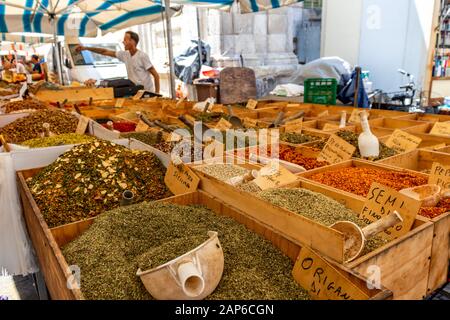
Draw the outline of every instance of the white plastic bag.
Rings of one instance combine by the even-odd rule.
[[[271,93],[273,95],[291,97],[300,96],[304,94],[304,86],[300,85],[292,84],[286,84],[282,85],[278,85]]]
[[[7,275],[25,275],[37,272],[38,270],[32,246],[27,234],[22,212],[16,181],[15,171],[12,160],[11,154],[0,154],[0,276]]]

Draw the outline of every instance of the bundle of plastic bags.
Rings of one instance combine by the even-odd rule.
[[[31,243],[28,237],[22,213],[16,180],[15,171],[12,159],[9,153],[0,154],[0,275],[24,275],[37,272],[38,270]]]

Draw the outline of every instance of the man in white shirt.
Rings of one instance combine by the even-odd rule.
[[[159,93],[160,89],[160,84],[159,75],[150,60],[147,54],[137,49],[137,45],[139,41],[139,37],[138,34],[132,31],[127,31],[125,34],[123,43],[126,51],[113,51],[102,48],[95,48],[91,47],[77,46],[76,51],[79,52],[86,50],[99,54],[117,58],[121,61],[125,63],[128,75],[128,77],[134,84],[143,86],[145,90],[156,93]]]
[[[14,71],[17,73],[29,74],[27,70],[23,64],[16,61],[16,59],[14,59],[10,62],[5,63],[4,68],[5,70],[9,70]]]

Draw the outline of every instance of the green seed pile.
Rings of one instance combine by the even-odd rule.
[[[246,174],[250,171],[242,167],[237,166],[230,164],[215,164],[211,165],[207,165],[198,167],[195,169],[215,178],[222,181],[226,181],[234,177],[241,176]],[[240,190],[248,192],[253,193],[261,191],[261,189],[252,181],[237,186]]]
[[[361,158],[361,155],[359,150],[358,139],[359,135],[353,132],[345,130],[337,132],[337,136],[338,136],[346,141],[356,147],[356,150],[352,157]],[[378,158],[372,159],[375,161],[391,157],[397,154],[397,153],[394,149],[387,147],[384,143],[380,141],[379,146],[380,144],[380,153]]]
[[[0,129],[0,134],[3,134],[7,142],[20,144],[25,141],[43,136],[44,132],[43,124],[47,122],[50,126],[50,132],[57,135],[60,134],[71,133],[75,132],[78,124],[78,119],[73,115],[67,112],[56,110],[39,110],[26,117],[17,120]]]
[[[349,221],[355,223],[361,228],[367,226],[354,212],[338,202],[324,195],[300,188],[282,188],[280,189],[272,189],[259,192],[257,196],[273,204],[306,217],[326,226],[330,226],[339,221]],[[388,242],[382,238],[378,236],[368,240],[362,253],[364,255],[384,245]]]
[[[122,133],[121,136],[123,138],[133,138],[142,142],[149,145],[154,145],[160,143],[162,140],[163,135],[161,131],[159,132],[138,132]]]
[[[96,138],[92,136],[73,133],[67,133],[69,134],[64,134],[48,137],[39,138],[31,139],[20,144],[32,148],[41,148],[55,146],[63,145],[78,144],[87,143],[96,140]]]
[[[142,260],[152,259],[151,266],[169,261],[183,250],[189,251],[197,246],[200,240],[206,241],[208,231],[217,231],[224,253],[224,269],[223,276],[217,288],[207,299],[268,300],[285,300],[289,299],[302,300],[309,299],[307,292],[298,285],[292,277],[293,262],[267,241],[230,218],[217,215],[205,208],[196,206],[182,206],[152,202],[123,207],[107,212],[99,216],[91,227],[78,238],[63,248],[63,253],[69,265],[78,265],[81,270],[81,291],[86,299],[152,299],[151,295],[146,290],[136,272]],[[179,245],[183,241],[190,244],[185,246]]]
[[[134,198],[136,202],[156,200],[170,196],[170,192],[164,183],[165,169],[157,157],[150,152],[131,150],[107,141],[97,141],[76,146],[62,155],[52,164],[48,166],[27,181],[29,188],[49,227],[54,227],[92,217],[119,206],[123,191],[130,190],[134,193]]]
[[[290,143],[295,144],[302,144],[319,140],[320,138],[318,137],[305,134],[290,132],[288,133],[284,133],[280,134],[280,139],[281,141]]]

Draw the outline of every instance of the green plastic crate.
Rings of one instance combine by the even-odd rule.
[[[304,99],[305,103],[323,104],[330,105],[336,105],[337,87],[337,80],[333,78],[334,79],[306,79],[304,83],[305,90]]]

